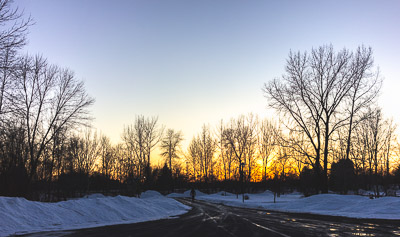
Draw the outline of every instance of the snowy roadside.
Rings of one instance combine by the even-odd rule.
[[[319,214],[324,215],[341,216],[355,218],[392,219],[400,219],[400,198],[396,197],[385,197],[374,199],[370,199],[364,196],[352,195],[324,194],[316,195],[304,198],[300,193],[295,193],[282,195],[276,199],[276,203],[273,202],[273,193],[268,190],[263,193],[257,194],[246,194],[250,198],[243,203],[241,194],[237,199],[236,194],[221,192],[214,194],[207,195],[203,193],[196,195],[196,199],[233,206],[271,210],[286,212]],[[170,194],[169,197],[189,197],[189,190],[183,194]]]
[[[110,197],[106,197],[100,194],[93,195],[83,198],[54,203],[46,203],[29,201],[23,198],[5,197],[0,197],[0,236],[5,236],[15,234],[34,233],[32,232],[63,230],[95,227],[100,226],[141,222],[166,218],[186,213],[191,208],[171,198],[167,198],[154,191],[146,191],[138,198],[122,196]]]

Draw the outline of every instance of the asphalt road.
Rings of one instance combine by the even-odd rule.
[[[185,214],[174,218],[155,221],[132,224],[117,225],[85,229],[67,231],[51,232],[42,232],[25,236],[167,236],[171,237],[190,236],[243,236],[247,237],[258,236],[396,236],[400,236],[400,221],[372,220],[359,219],[303,214],[294,214],[232,207],[200,201],[191,202],[189,199],[177,199],[185,204],[193,207],[192,210]]]

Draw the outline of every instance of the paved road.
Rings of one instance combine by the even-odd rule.
[[[181,216],[175,218],[141,223],[118,225],[69,231],[51,232],[43,232],[26,236],[167,236],[171,237],[190,236],[243,236],[247,237],[256,236],[393,236],[400,235],[400,221],[365,220],[346,218],[325,216],[302,214],[292,214],[259,210],[232,207],[200,201],[192,202],[186,199],[179,199],[182,203],[194,207],[191,211]]]

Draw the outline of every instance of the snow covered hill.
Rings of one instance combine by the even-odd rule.
[[[142,194],[140,198],[120,196],[112,197],[106,197],[100,194],[92,195],[84,198],[54,203],[46,203],[29,201],[23,198],[5,197],[0,197],[0,236],[4,236],[14,234],[19,234],[51,230],[62,230],[84,228],[108,225],[140,222],[166,218],[186,213],[190,208],[170,198],[165,197],[154,191],[147,191]]]
[[[0,236],[29,233],[43,231],[77,229],[108,225],[142,222],[166,218],[186,213],[191,208],[176,201],[171,197],[190,197],[190,190],[181,194],[173,193],[165,197],[156,191],[147,191],[141,194],[141,198],[125,197],[126,196],[106,197],[100,194],[95,194],[84,198],[54,203],[32,202],[22,198],[0,197]],[[235,194],[224,192],[208,195],[196,190],[196,199],[218,203],[222,203],[226,205],[290,212],[307,213],[352,217],[357,218],[400,219],[400,197],[386,197],[375,199],[369,199],[368,197],[352,195],[320,194],[305,198],[299,193],[287,194],[277,198],[277,203],[273,203],[273,193],[269,191],[258,194],[246,194],[250,198],[243,203],[240,195],[238,199]]]
[[[364,196],[352,195],[324,194],[316,195],[304,198],[300,193],[295,193],[284,195],[282,195],[276,199],[276,203],[273,202],[273,193],[269,191],[265,191],[264,193],[256,194],[245,194],[249,196],[249,200],[245,200],[243,204],[241,194],[238,199],[235,194],[221,192],[209,195],[199,195],[196,199],[233,206],[256,208],[288,212],[307,213],[348,217],[357,218],[390,219],[400,219],[400,197],[383,197],[375,199],[370,199]],[[171,194],[173,197],[175,194]]]

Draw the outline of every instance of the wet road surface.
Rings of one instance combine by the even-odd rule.
[[[298,214],[275,212],[262,210],[231,207],[196,200],[193,204],[189,199],[177,199],[187,205],[192,206],[192,210],[185,214],[174,218],[140,223],[108,226],[93,228],[75,230],[52,232],[43,232],[27,235],[25,236],[141,236],[168,236],[172,237],[189,236],[243,236],[247,237],[256,236],[400,236],[400,221],[396,220],[371,220],[304,214]]]

